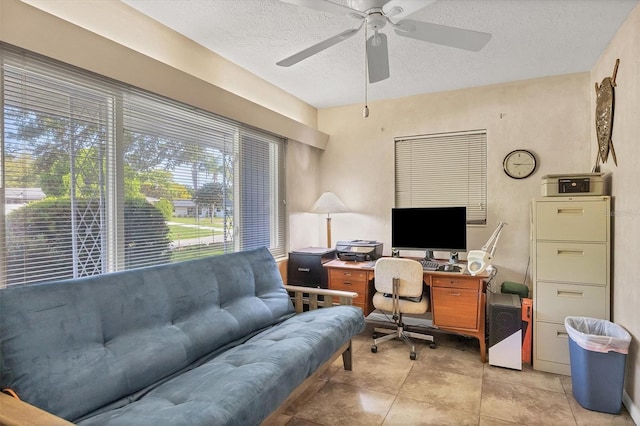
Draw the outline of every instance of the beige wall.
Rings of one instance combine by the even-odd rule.
[[[529,217],[530,199],[540,195],[540,178],[548,173],[590,172],[589,130],[588,119],[591,88],[588,72],[463,90],[423,95],[388,101],[370,103],[371,116],[367,119],[362,118],[360,105],[319,110],[319,130],[331,135],[326,150],[321,154],[320,191],[333,190],[354,213],[335,215],[333,222],[333,240],[359,238],[383,241],[385,254],[390,254],[390,213],[394,203],[394,137],[486,128],[488,137],[488,226],[469,227],[468,249],[480,249],[501,220],[509,223],[502,233],[497,250],[495,264],[499,269],[498,281],[523,281],[529,257]],[[529,149],[537,155],[539,167],[533,176],[523,180],[510,179],[502,170],[502,160],[507,153],[519,148]]]
[[[595,160],[597,149],[594,120],[595,112],[595,82],[599,83],[606,77],[611,77],[616,59],[621,59],[616,78],[614,120],[612,138],[618,162],[616,167],[610,156],[608,163],[601,166],[601,171],[611,174],[611,194],[613,198],[612,227],[613,245],[612,310],[612,321],[624,327],[633,336],[627,361],[625,384],[625,403],[636,422],[640,424],[640,280],[640,265],[635,256],[640,256],[640,191],[638,187],[640,179],[640,99],[640,4],[632,12],[591,71],[591,109],[589,119],[591,134],[591,159]]]

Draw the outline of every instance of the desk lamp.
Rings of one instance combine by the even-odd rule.
[[[467,259],[467,268],[470,274],[474,276],[481,273],[489,267],[491,266],[491,262],[496,249],[499,237],[503,227],[507,224],[501,221],[496,229],[485,244],[480,250],[472,250],[468,252]]]
[[[339,198],[332,192],[324,192],[314,204],[311,209],[311,212],[316,213],[326,213],[327,215],[326,221],[327,225],[327,247],[332,248],[331,237],[331,220],[330,213],[343,213],[349,211]]]

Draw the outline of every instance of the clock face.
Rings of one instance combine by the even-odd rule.
[[[515,179],[522,179],[532,175],[536,168],[536,158],[530,151],[524,150],[515,150],[506,155],[503,162],[503,169],[508,176]]]

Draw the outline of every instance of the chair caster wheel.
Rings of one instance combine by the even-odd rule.
[[[377,345],[372,345],[371,348],[371,352],[373,353],[377,353]]]
[[[411,352],[410,355],[410,359],[412,360],[416,360],[416,352]]]
[[[429,345],[431,349],[436,349],[436,345],[433,341],[432,343],[429,344],[431,345]]]

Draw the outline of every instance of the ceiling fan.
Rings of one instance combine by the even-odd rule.
[[[349,29],[301,51],[278,62],[279,66],[288,67],[341,42],[355,35],[365,26],[365,30],[374,34],[366,40],[366,53],[369,82],[374,83],[386,79],[390,76],[387,41],[387,36],[379,31],[389,24],[397,35],[437,44],[473,51],[479,51],[486,45],[492,34],[419,21],[404,18],[434,2],[436,0],[347,0],[348,7],[328,0],[280,0],[284,2],[313,9],[323,12],[350,16],[360,22],[356,28]]]

